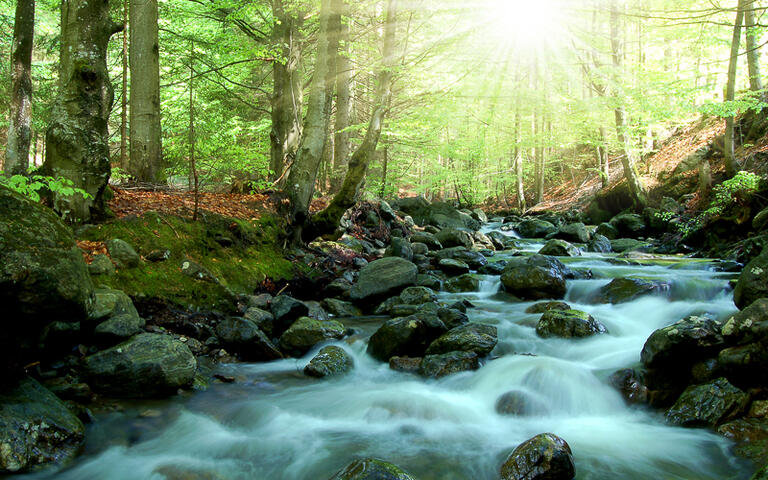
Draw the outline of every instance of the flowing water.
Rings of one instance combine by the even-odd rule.
[[[365,355],[366,340],[383,319],[352,319],[344,322],[360,332],[346,341],[338,343],[355,357],[356,369],[346,377],[323,381],[304,377],[301,371],[317,349],[303,358],[259,364],[223,365],[219,372],[239,379],[234,385],[217,384],[205,391],[161,402],[136,403],[119,412],[103,414],[89,430],[85,454],[67,469],[38,473],[28,478],[77,480],[98,479],[165,479],[161,472],[176,467],[209,475],[189,478],[252,479],[326,479],[356,457],[373,456],[393,462],[423,480],[497,479],[500,465],[515,446],[538,433],[552,432],[566,439],[573,451],[578,479],[747,479],[753,467],[729,454],[729,442],[706,430],[665,426],[662,414],[641,407],[628,407],[606,379],[614,370],[636,364],[645,340],[655,330],[690,314],[705,313],[721,318],[735,311],[727,282],[733,275],[717,272],[717,262],[675,258],[628,261],[611,256],[590,254],[566,261],[573,270],[592,270],[592,280],[570,280],[566,301],[576,308],[590,313],[607,327],[610,333],[583,340],[539,339],[533,330],[539,316],[523,313],[533,303],[510,303],[498,294],[499,276],[484,277],[480,293],[440,295],[445,302],[467,297],[476,307],[468,312],[471,320],[498,326],[499,342],[490,361],[479,369],[433,381],[394,371]],[[615,277],[634,276],[671,281],[669,291],[618,305],[591,305],[583,302],[589,294]],[[527,392],[535,405],[536,415],[525,417],[500,416],[495,410],[496,398],[511,390]],[[542,245],[527,242],[525,250],[535,251]]]

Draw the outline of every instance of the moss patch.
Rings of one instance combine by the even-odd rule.
[[[233,294],[251,294],[267,277],[276,280],[291,279],[294,275],[294,264],[285,259],[281,248],[277,243],[279,228],[277,221],[268,215],[254,222],[207,213],[197,222],[176,216],[148,212],[141,217],[128,217],[83,230],[78,236],[79,240],[102,241],[117,238],[127,241],[143,257],[156,250],[168,249],[171,253],[168,260],[155,263],[143,261],[138,268],[118,270],[117,275],[95,277],[93,281],[124,291],[132,297],[160,298],[187,307],[228,311],[234,309]],[[219,280],[221,284],[199,281],[182,274],[181,265],[184,260],[191,260],[205,267]]]

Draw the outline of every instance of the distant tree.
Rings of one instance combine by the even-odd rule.
[[[11,174],[25,174],[28,168],[31,133],[30,127],[31,117],[31,102],[32,92],[31,69],[34,31],[35,5],[35,0],[17,0],[13,37],[13,43],[11,57],[11,102],[10,123],[8,133],[8,144],[5,157],[4,172]]]

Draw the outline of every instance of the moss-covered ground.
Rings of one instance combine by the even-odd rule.
[[[170,256],[166,261],[152,262],[144,260],[138,268],[118,270],[115,276],[95,276],[93,282],[122,290],[132,297],[157,298],[182,306],[205,310],[214,309],[227,312],[234,308],[234,294],[252,294],[265,279],[289,280],[297,273],[293,264],[284,258],[281,247],[278,243],[280,227],[274,217],[268,216],[252,221],[231,218],[209,213],[202,214],[199,221],[193,223],[190,219],[150,211],[141,216],[131,216],[82,230],[78,235],[79,240],[102,242],[114,238],[119,238],[129,243],[143,258],[156,250],[170,249]],[[186,259],[204,266],[218,279],[219,283],[196,280],[182,273],[181,266]]]

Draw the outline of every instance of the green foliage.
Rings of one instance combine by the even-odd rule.
[[[0,184],[10,189],[28,197],[37,202],[41,200],[40,192],[45,190],[64,196],[81,195],[84,199],[93,198],[90,194],[79,188],[73,187],[74,183],[70,180],[65,178],[56,178],[48,176],[34,175],[29,177],[22,175],[16,175],[10,176],[0,175]]]

